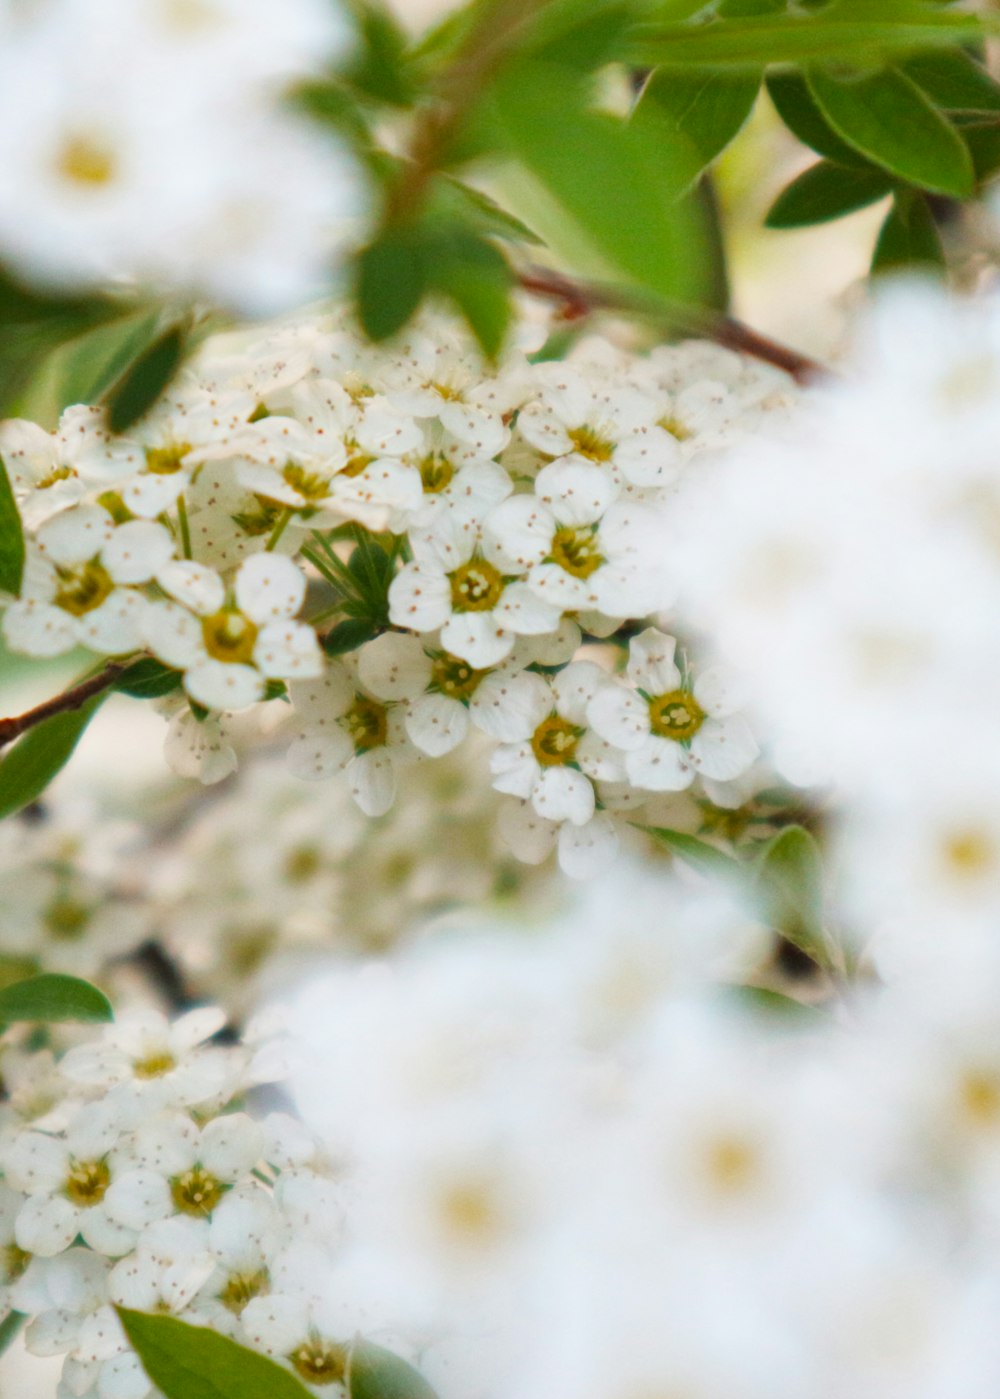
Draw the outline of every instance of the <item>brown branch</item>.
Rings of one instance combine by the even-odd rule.
[[[710,309],[683,307],[672,308],[653,302],[640,292],[631,293],[626,289],[576,281],[548,268],[532,266],[516,273],[518,284],[529,293],[562,303],[564,318],[573,322],[597,311],[644,316],[667,323],[673,331],[710,340],[778,367],[803,385],[832,376],[833,372],[819,362],[755,331],[734,317]]]
[[[90,699],[113,685],[127,667],[122,663],[114,662],[109,664],[101,671],[49,700],[18,716],[0,719],[0,748],[55,715],[79,709]]]

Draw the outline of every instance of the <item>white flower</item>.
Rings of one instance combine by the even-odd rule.
[[[511,652],[517,634],[543,634],[557,629],[562,609],[538,598],[522,577],[525,569],[516,565],[503,571],[480,550],[476,529],[462,527],[452,514],[437,517],[433,531],[410,537],[416,561],[405,565],[393,580],[389,590],[390,618],[395,625],[418,632],[439,631],[441,643],[446,650],[478,669],[495,665]]]
[[[406,730],[406,710],[403,704],[381,701],[356,686],[342,664],[329,665],[321,680],[311,684],[294,686],[292,696],[298,732],[287,753],[288,768],[296,775],[314,781],[345,771],[354,800],[368,816],[382,815],[392,806],[396,793],[396,764],[417,756]]]
[[[122,655],[141,646],[141,630],[148,603],[135,586],[147,583],[173,557],[174,545],[170,532],[158,522],[134,520],[116,526],[108,512],[96,505],[80,505],[56,514],[41,524],[28,554],[21,599],[9,605],[3,616],[3,632],[11,648],[39,657],[57,655],[80,644],[105,655]]]
[[[161,585],[186,603],[150,603],[143,624],[144,639],[152,652],[167,664],[184,670],[184,685],[191,698],[211,709],[224,710],[242,708],[264,697],[266,680],[317,676],[323,662],[314,629],[293,620],[305,598],[306,580],[298,566],[282,556],[266,552],[243,561],[236,575],[233,601],[228,601],[220,578],[202,565],[180,563],[160,576]]]
[[[499,572],[528,570],[527,585],[536,596],[563,611],[595,611],[609,618],[639,617],[672,603],[676,587],[664,558],[663,526],[658,511],[638,504],[615,502],[616,489],[608,473],[592,463],[569,458],[544,467],[535,480],[536,495],[515,495],[492,510],[483,523],[484,553]]]
[[[491,458],[501,451],[509,439],[509,431],[504,422],[504,415],[518,400],[523,389],[513,374],[492,375],[476,352],[448,343],[445,338],[417,332],[402,349],[402,354],[387,369],[387,396],[400,411],[418,418],[437,418],[454,438],[474,449],[478,456]]]
[[[638,788],[655,791],[679,791],[690,785],[696,773],[717,781],[731,781],[750,767],[760,752],[745,720],[734,712],[742,700],[737,679],[717,665],[700,673],[691,685],[675,663],[676,640],[650,627],[630,641],[628,679],[633,689],[617,683],[600,688],[587,707],[588,720],[598,734],[625,754],[624,765],[630,782]]]

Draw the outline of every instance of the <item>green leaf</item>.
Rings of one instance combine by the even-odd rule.
[[[873,258],[872,271],[881,274],[915,266],[927,269],[942,269],[945,265],[945,257],[940,237],[927,201],[924,197],[913,191],[899,191],[880,232]]]
[[[949,111],[983,114],[1000,113],[1000,87],[985,67],[960,48],[938,50],[918,55],[906,61],[902,66],[904,71],[927,95],[936,105]]]
[[[541,246],[543,241],[527,224],[503,208],[491,197],[449,175],[443,173],[438,176],[428,201],[431,217],[445,222],[464,223],[484,234],[528,245]]]
[[[7,1350],[19,1333],[27,1319],[27,1315],[11,1310],[0,1325],[0,1356]]]
[[[830,126],[811,94],[804,78],[797,73],[771,73],[767,78],[768,93],[775,107],[785,124],[800,141],[821,155],[838,164],[866,169],[871,168],[869,163],[852,147],[842,140]]]
[[[149,411],[176,374],[183,360],[187,338],[187,328],[177,323],[158,336],[126,369],[105,395],[108,426],[111,432],[118,434],[123,433]]]
[[[458,229],[435,242],[435,252],[430,262],[431,284],[452,299],[467,321],[485,355],[495,360],[503,345],[512,315],[511,297],[513,276],[508,263],[495,247],[474,233]]]
[[[974,178],[971,158],[957,131],[914,82],[897,69],[887,69],[873,75],[843,79],[816,70],[808,75],[809,89],[828,122],[845,141],[897,177],[928,190],[963,198],[973,192]]]
[[[338,656],[354,651],[375,638],[380,632],[380,627],[369,619],[349,617],[336,624],[322,639],[323,649],[328,656]]]
[[[788,1024],[812,1024],[817,1022],[821,1014],[817,1007],[805,1003],[770,988],[747,985],[732,988],[732,994],[737,1003],[755,1012],[764,1014],[773,1019],[779,1018]]]
[[[668,69],[654,73],[643,90],[638,106],[652,102],[666,119],[672,131],[689,142],[698,157],[699,173],[713,161],[739,132],[751,113],[760,87],[760,73],[689,72],[682,70]]]
[[[617,57],[634,64],[730,68],[755,68],[770,64],[804,64],[817,62],[849,62],[866,63],[932,46],[947,46],[983,38],[988,28],[974,15],[942,12],[913,0],[869,0],[864,4],[836,0],[819,12],[807,14],[789,12],[736,19],[717,19],[709,23],[667,24],[650,23],[634,26]]]
[[[151,657],[145,657],[134,662],[125,669],[113,686],[115,690],[135,698],[144,699],[158,698],[171,693],[179,687],[182,681],[182,672],[169,668]]]
[[[150,1380],[169,1399],[308,1399],[310,1392],[291,1374],[269,1358],[249,1350],[209,1328],[191,1325],[168,1315],[150,1315],[118,1307],[117,1312],[127,1336],[139,1356]]]
[[[709,843],[691,835],[667,828],[638,827],[664,844],[675,854],[698,872],[711,878],[720,878],[732,884],[745,880],[745,871],[741,863]]]
[[[436,1393],[416,1369],[389,1351],[365,1341],[358,1341],[350,1351],[347,1388],[349,1399],[437,1399]]]
[[[390,338],[406,324],[417,308],[428,286],[426,248],[422,231],[413,225],[388,228],[360,254],[357,266],[357,287],[358,311],[362,326],[369,338],[377,342]]]
[[[50,1023],[67,1022],[108,1023],[114,1019],[111,1005],[104,993],[89,983],[74,977],[57,974],[42,974],[19,982],[0,990],[0,1023],[31,1021]]]
[[[14,745],[0,763],[0,818],[6,817],[37,800],[49,783],[69,760],[80,738],[105,696],[103,691],[74,711],[54,715],[26,733]]]
[[[121,376],[130,364],[150,345],[161,323],[160,311],[141,310],[111,323],[94,328],[59,348],[46,368],[46,376],[50,375],[55,408],[60,411],[71,404],[96,402]]]
[[[992,178],[1000,168],[1000,119],[965,121],[959,119],[961,134],[971,156],[977,182],[981,184]]]
[[[689,143],[672,131],[667,120],[651,105],[629,122],[587,108],[580,86],[556,68],[519,66],[516,82],[499,82],[494,95],[497,120],[511,152],[539,182],[569,225],[570,232],[607,265],[663,297],[677,301],[698,301],[705,290],[707,257],[696,206],[679,198],[698,160]]]
[[[887,195],[892,190],[892,181],[888,175],[877,169],[851,169],[823,161],[812,166],[785,188],[773,205],[766,218],[766,226],[776,229],[796,228],[835,219],[867,206]]]
[[[408,36],[390,12],[374,0],[366,0],[360,7],[359,35],[361,42],[360,52],[346,72],[347,81],[364,96],[380,103],[404,107],[412,105],[420,89],[408,57],[409,43]]]
[[[15,597],[20,595],[25,559],[25,546],[22,523],[12,487],[2,457],[0,457],[0,592],[8,593]]]
[[[761,915],[771,927],[823,966],[829,966],[835,959],[834,949],[825,931],[822,857],[814,838],[803,826],[789,826],[769,842],[759,858],[756,869],[755,892]]]

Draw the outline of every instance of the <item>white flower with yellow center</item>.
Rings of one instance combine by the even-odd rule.
[[[729,782],[749,770],[760,750],[744,718],[735,712],[743,702],[738,678],[719,665],[701,672],[691,685],[675,662],[676,640],[650,627],[629,642],[628,686],[617,682],[602,688],[588,704],[588,718],[595,731],[622,752],[629,781],[638,788],[651,791],[679,791],[689,786],[697,774],[717,782]]]
[[[454,328],[448,334],[429,334],[419,331],[402,347],[399,358],[386,368],[387,397],[401,412],[421,419],[436,418],[456,440],[474,449],[481,457],[492,458],[503,449],[511,436],[504,417],[515,407],[523,392],[519,376],[509,370],[498,375],[486,366],[477,352],[454,345]]]
[[[322,672],[322,657],[314,629],[294,620],[305,598],[306,577],[290,559],[267,551],[248,558],[238,568],[231,598],[216,571],[189,561],[179,561],[158,574],[159,585],[180,601],[150,603],[143,622],[143,639],[152,653],[166,664],[184,670],[184,685],[191,698],[213,710],[241,709],[263,697],[268,679],[312,678]]]
[[[318,681],[292,687],[295,736],[286,756],[290,771],[307,780],[323,780],[342,771],[347,775],[352,797],[366,816],[382,816],[393,804],[396,793],[396,767],[419,756],[406,731],[406,705],[377,698],[357,684],[344,666],[336,663],[329,666]]]
[[[587,703],[609,681],[605,672],[591,662],[574,662],[550,680],[529,671],[510,679],[508,705],[517,737],[500,745],[491,758],[494,788],[531,802],[537,814],[549,821],[583,827],[594,818],[596,809],[594,779],[623,777],[621,759],[597,733],[588,728]]]
[[[579,458],[604,468],[610,476],[638,487],[662,487],[672,482],[680,467],[681,455],[676,438],[657,422],[656,405],[647,395],[618,383],[608,385],[568,364],[549,363],[537,366],[533,373],[543,382],[538,396],[521,408],[517,421],[518,432],[532,446],[549,458]]]
[[[516,494],[492,510],[483,523],[483,550],[488,560],[500,571],[526,572],[528,589],[539,599],[563,611],[596,612],[608,618],[640,617],[671,605],[677,590],[665,562],[662,523],[657,511],[644,505],[614,501],[617,489],[607,471],[592,463],[573,458],[549,464],[537,476],[534,495]]]
[[[57,431],[50,433],[31,421],[13,419],[0,423],[0,454],[6,466],[26,529],[33,532],[48,517],[78,502],[88,489],[120,480],[135,470],[136,458],[131,446],[111,437],[106,430],[104,411],[97,407],[74,405],[62,413]]]
[[[498,829],[504,842],[519,861],[531,865],[542,864],[555,849],[562,872],[574,879],[588,879],[599,875],[609,867],[618,853],[620,842],[618,823],[610,811],[598,810],[582,827],[568,822],[561,823],[541,817],[530,800],[512,800],[501,808],[498,820]]]
[[[438,518],[432,531],[413,532],[410,542],[416,559],[399,570],[389,589],[390,619],[397,626],[418,632],[440,631],[440,642],[447,651],[479,669],[495,665],[509,655],[519,634],[543,634],[556,630],[562,610],[538,597],[528,586],[523,576],[525,570],[515,565],[501,569],[482,550],[477,529],[463,526],[454,513]]]
[[[133,520],[117,526],[107,511],[96,505],[80,505],[46,519],[29,545],[21,596],[5,610],[2,631],[12,650],[39,657],[58,655],[80,644],[103,655],[122,655],[138,648],[148,603],[136,587],[147,583],[174,555],[174,542],[168,530],[158,522]]]
[[[113,1185],[131,1168],[123,1132],[129,1121],[118,1105],[107,1101],[82,1108],[64,1132],[57,1136],[35,1131],[20,1132],[2,1149],[3,1166],[7,1182],[27,1195],[15,1222],[15,1239],[21,1250],[47,1258],[67,1249],[79,1234],[93,1250],[117,1258],[133,1248],[137,1231],[157,1217],[156,1213],[133,1213],[129,1223],[118,1212],[110,1195]]]

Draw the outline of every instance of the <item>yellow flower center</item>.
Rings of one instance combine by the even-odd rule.
[[[339,1383],[345,1377],[347,1361],[347,1352],[345,1347],[316,1338],[299,1346],[288,1358],[299,1375],[309,1384],[322,1385]]]
[[[447,402],[463,402],[463,397],[461,391],[449,385],[434,381],[429,386],[435,391]]]
[[[147,448],[145,454],[146,470],[153,474],[171,475],[179,471],[182,467],[183,458],[192,450],[191,445],[185,442],[179,442],[159,447]]]
[[[169,1052],[164,1051],[151,1054],[145,1058],[134,1062],[132,1070],[135,1077],[141,1080],[149,1080],[164,1076],[173,1070],[176,1066],[176,1060]]]
[[[569,431],[568,436],[573,443],[577,453],[592,461],[601,463],[610,461],[614,448],[614,444],[603,438],[593,427],[583,426]]]
[[[977,880],[989,873],[997,866],[1000,855],[994,842],[989,833],[972,828],[950,832],[942,842],[942,851],[948,871],[959,880]]]
[[[502,575],[493,565],[483,560],[473,560],[461,566],[450,575],[452,602],[454,609],[459,612],[489,611],[500,601],[504,585]]]
[[[13,1242],[0,1249],[0,1280],[9,1283],[14,1281],[23,1275],[31,1260],[31,1254],[23,1250]]]
[[[232,517],[237,526],[247,534],[255,537],[272,532],[285,507],[270,501],[259,495],[255,495],[256,506],[252,509],[236,513]]]
[[[125,504],[123,499],[119,493],[110,490],[101,493],[97,498],[97,503],[106,510],[116,524],[123,524],[135,518]]]
[[[475,669],[467,662],[447,652],[440,654],[433,663],[431,675],[431,687],[443,694],[461,700],[466,700],[472,696],[488,671]]]
[[[747,1190],[758,1176],[760,1169],[759,1153],[753,1143],[736,1136],[719,1138],[709,1144],[705,1159],[706,1173],[711,1184],[718,1192],[729,1195],[742,1193]]]
[[[42,490],[49,488],[60,481],[67,479],[74,478],[77,473],[67,465],[54,468],[36,483],[36,489]]]
[[[104,144],[95,138],[82,135],[68,137],[61,147],[56,157],[56,168],[60,176],[74,184],[85,187],[97,188],[110,184],[116,176],[117,166],[112,151]]]
[[[247,1304],[254,1298],[266,1293],[271,1283],[266,1268],[252,1273],[236,1273],[230,1274],[220,1294],[220,1301],[228,1310],[236,1315],[240,1315]]]
[[[439,1203],[440,1217],[448,1233],[454,1237],[468,1242],[487,1241],[500,1234],[503,1224],[503,1212],[498,1204],[495,1191],[489,1181],[472,1179],[453,1183],[443,1193]]]
[[[1000,1117],[1000,1083],[996,1076],[980,1070],[972,1070],[965,1075],[960,1086],[960,1101],[965,1114],[978,1125],[987,1126],[995,1125]]]
[[[693,434],[680,420],[672,416],[667,416],[657,421],[657,425],[666,431],[678,441],[682,442],[689,439]]]
[[[45,925],[50,934],[57,939],[71,941],[76,939],[84,933],[91,916],[91,909],[80,901],[67,897],[55,899],[45,912]]]
[[[582,579],[588,578],[606,562],[600,553],[596,533],[590,528],[561,527],[553,538],[550,554],[551,559],[572,576]]]
[[[353,478],[359,476],[376,458],[360,449],[356,443],[348,442],[347,449],[349,454],[347,462],[341,473]]]
[[[314,846],[303,845],[290,850],[286,858],[284,868],[285,879],[293,883],[303,883],[314,877],[320,869],[321,859],[319,850]]]
[[[657,735],[680,742],[691,738],[700,729],[705,718],[704,712],[688,692],[677,690],[648,700],[651,730]]]
[[[419,467],[424,491],[428,493],[438,493],[444,490],[450,483],[454,475],[454,468],[451,462],[440,453],[432,453],[422,459]]]
[[[211,657],[225,662],[250,664],[258,632],[256,625],[237,610],[225,609],[202,619],[202,630],[205,647]]]
[[[102,565],[94,560],[75,570],[59,569],[60,584],[53,600],[56,605],[74,616],[82,616],[100,606],[113,591],[114,583]]]
[[[218,1179],[199,1165],[198,1165],[171,1180],[171,1195],[176,1208],[184,1213],[198,1217],[210,1214],[221,1199],[226,1188]]]
[[[531,739],[532,750],[537,760],[542,767],[565,765],[573,761],[577,747],[583,731],[557,715],[553,715],[539,725]]]
[[[281,474],[284,481],[301,495],[305,500],[322,500],[329,494],[329,479],[320,473],[308,471],[299,464],[288,462],[282,470]]]
[[[354,744],[356,752],[360,754],[385,745],[388,732],[388,711],[386,707],[364,696],[357,696],[355,702],[340,721],[349,734]]]
[[[82,1207],[91,1207],[102,1201],[109,1187],[111,1179],[109,1168],[103,1160],[80,1162],[74,1160],[64,1185],[64,1193],[71,1202]]]

